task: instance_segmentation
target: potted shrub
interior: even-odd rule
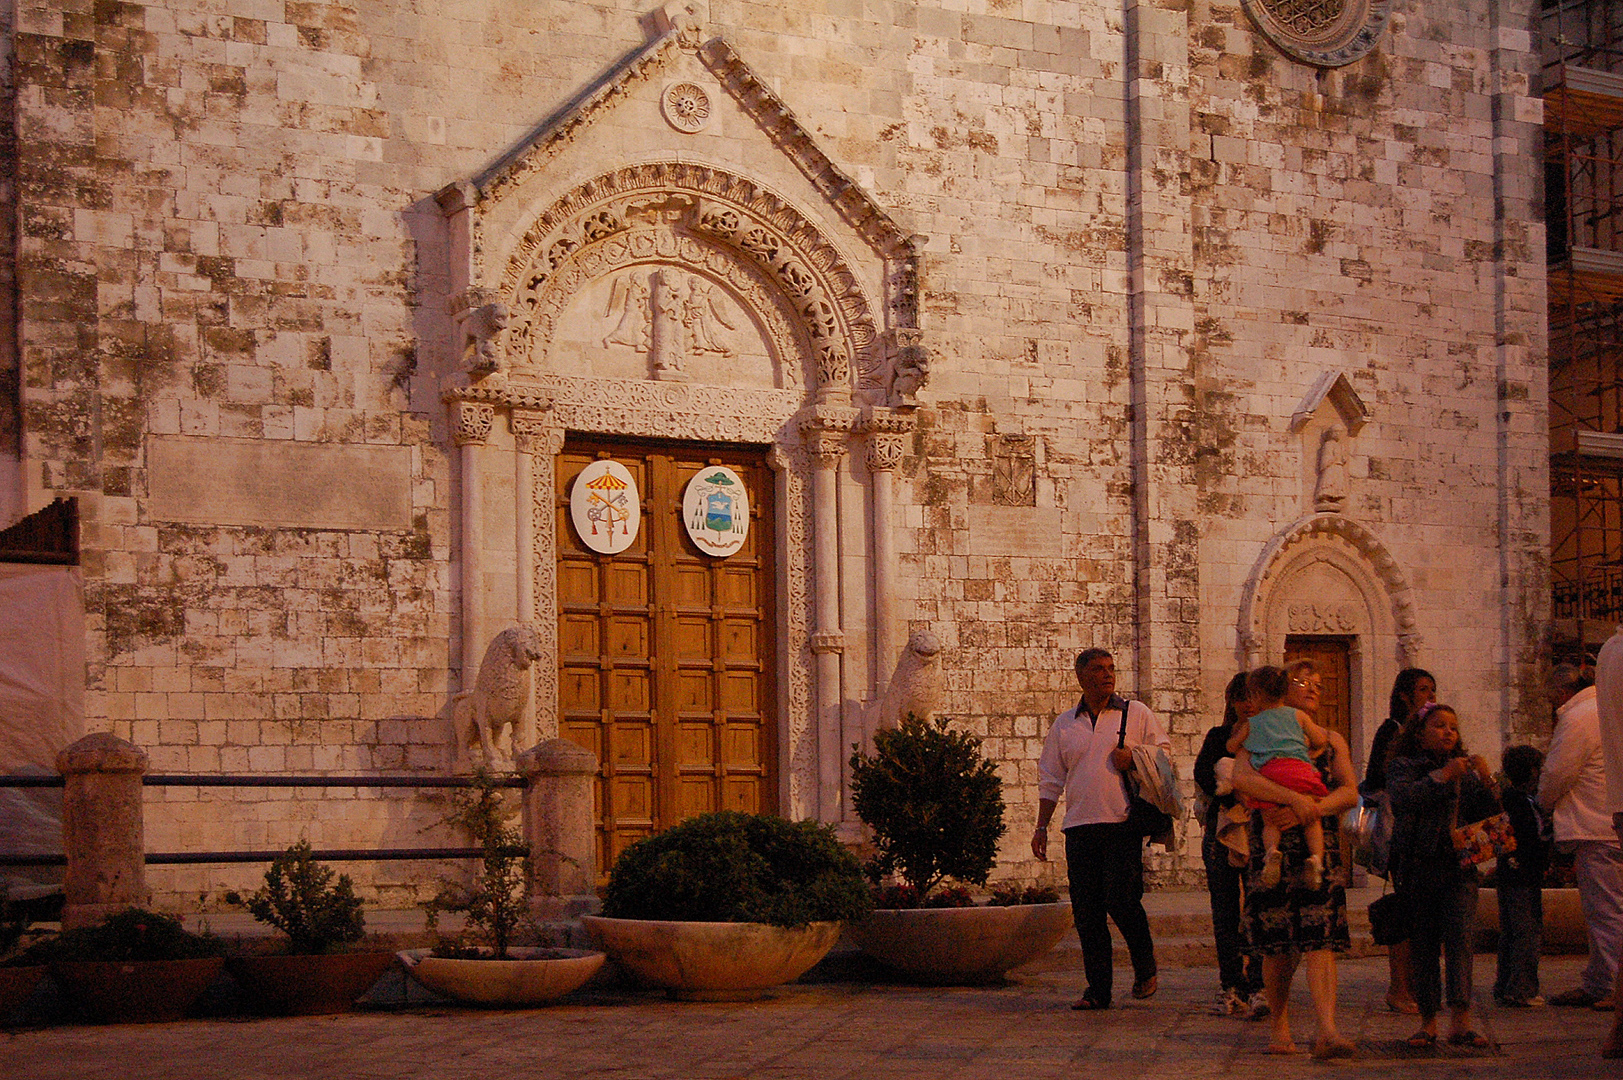
[[[452,793],[452,809],[445,820],[464,830],[483,852],[473,883],[447,882],[427,906],[430,928],[437,930],[439,914],[448,911],[464,913],[464,929],[456,938],[443,941],[432,949],[403,950],[396,955],[413,979],[432,991],[466,1003],[486,1005],[530,1005],[550,1002],[578,988],[595,974],[606,959],[601,951],[514,946],[514,940],[529,922],[521,837],[509,822],[515,811],[506,805],[491,773],[482,769],[475,774],[476,787]]]
[[[130,906],[95,926],[71,929],[28,949],[23,958],[48,963],[54,980],[85,1015],[95,1022],[154,1022],[180,1019],[218,974],[223,963],[223,945],[216,937],[186,932],[179,919]]]
[[[944,717],[931,722],[910,714],[897,729],[877,732],[873,756],[855,748],[851,759],[853,805],[859,819],[871,830],[876,851],[866,869],[877,890],[878,909],[850,929],[851,937],[865,952],[909,978],[932,983],[973,984],[1001,981],[1008,971],[1048,951],[1070,926],[1070,905],[1051,890],[1010,886],[995,890],[990,905],[976,908],[966,886],[984,886],[995,864],[998,843],[1005,829],[1000,776],[982,754],[979,738],[952,729]],[[944,889],[948,878],[961,883]]]
[[[264,1011],[285,1015],[313,1015],[347,1011],[395,962],[390,952],[341,951],[342,946],[360,941],[365,931],[362,904],[354,892],[351,879],[314,860],[308,840],[299,841],[271,863],[260,889],[246,900],[247,909],[259,921],[281,931],[288,938],[284,953],[228,957],[227,969]]]
[[[824,956],[838,940],[843,922],[861,917],[872,904],[857,859],[840,844],[829,826],[724,810],[697,816],[628,847],[614,864],[603,898],[603,916],[584,916],[583,924],[614,960],[645,984],[664,988],[674,997],[697,1000],[748,1000],[762,996],[770,987],[794,980]]]

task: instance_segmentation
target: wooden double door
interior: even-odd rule
[[[1312,660],[1321,678],[1320,708],[1316,718],[1322,726],[1339,733],[1347,740],[1355,762],[1362,762],[1366,748],[1355,745],[1352,734],[1352,712],[1350,666],[1351,638],[1338,636],[1290,635],[1286,641],[1284,656],[1286,665],[1301,658]]]
[[[773,479],[762,448],[570,439],[556,461],[559,634],[559,734],[596,753],[601,765],[596,787],[597,869],[601,876],[626,845],[696,814],[721,809],[776,813],[775,581]],[[642,518],[638,534],[628,549],[608,556],[589,549],[573,528],[569,501],[576,476],[597,458],[611,458],[631,471],[640,494]],[[721,559],[698,551],[683,525],[682,504],[685,487],[699,469],[727,465],[744,480],[750,504],[750,527],[743,548]]]

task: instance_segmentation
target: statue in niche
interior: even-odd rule
[[[604,347],[618,344],[645,351],[650,347],[650,328],[648,315],[649,287],[642,274],[635,272],[617,279],[612,285],[609,302],[604,314],[605,318],[612,318],[618,310],[619,316],[614,330],[601,341]]]
[[[511,323],[511,311],[505,303],[493,302],[478,307],[469,312],[464,323],[464,331],[469,339],[469,346],[462,367],[475,378],[482,378],[505,368],[501,336]]]
[[[1345,442],[1339,429],[1332,427],[1324,433],[1318,451],[1314,504],[1315,512],[1332,513],[1341,511],[1348,497],[1348,474]]]

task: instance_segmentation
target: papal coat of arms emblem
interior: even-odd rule
[[[689,536],[700,550],[713,556],[724,557],[738,551],[747,537],[749,525],[749,504],[747,491],[741,477],[728,467],[713,466],[704,468],[689,481],[683,497],[683,520]]]
[[[624,465],[611,460],[597,460],[588,465],[575,479],[570,496],[571,520],[582,542],[591,550],[606,554],[614,554],[624,550],[634,542],[640,527],[640,496],[634,477]]]

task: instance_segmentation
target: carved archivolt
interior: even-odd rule
[[[1315,548],[1347,570],[1363,592],[1379,589],[1401,650],[1415,660],[1410,650],[1418,644],[1412,589],[1399,566],[1376,537],[1363,526],[1338,514],[1318,514],[1294,525],[1274,538],[1261,552],[1241,605],[1239,639],[1261,648],[1267,637],[1267,620],[1277,589]],[[1298,598],[1287,614],[1290,622],[1315,628],[1290,630],[1301,633],[1342,633],[1346,626],[1363,623],[1354,610],[1344,605],[1313,605],[1314,598]]]
[[[780,362],[793,354],[794,326],[798,323],[809,341],[819,389],[849,387],[854,364],[857,389],[880,389],[885,381],[884,352],[872,306],[842,256],[806,217],[780,196],[751,181],[696,163],[662,162],[625,167],[582,185],[539,217],[517,245],[501,279],[499,293],[510,307],[509,352],[514,369],[546,369],[546,351],[561,309],[587,282],[629,264],[658,262],[679,264],[728,286],[765,319]]]

